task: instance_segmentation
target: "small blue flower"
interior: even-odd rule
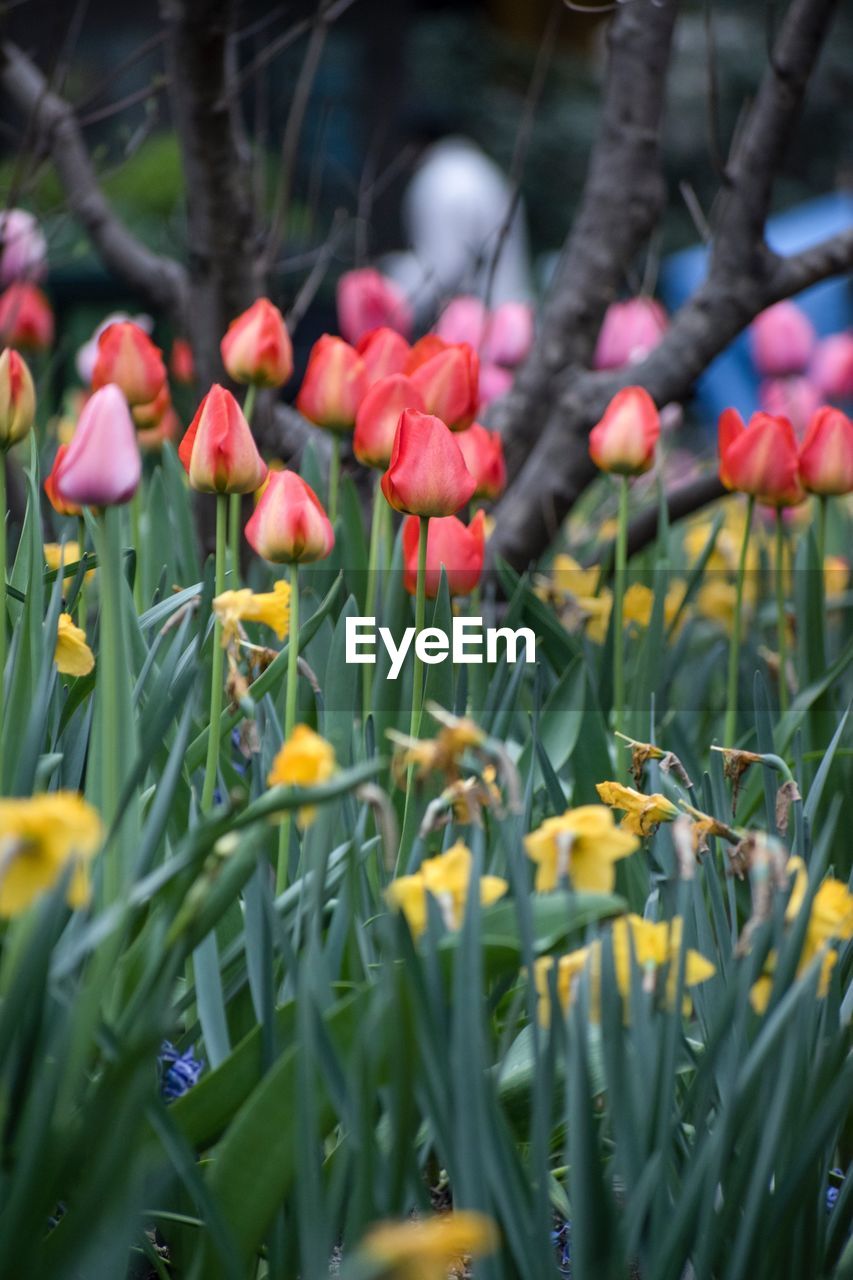
[[[570,1221],[565,1221],[550,1233],[557,1255],[559,1274],[566,1280],[571,1280],[572,1273],[571,1252],[571,1225]]]
[[[160,1074],[160,1095],[169,1101],[179,1098],[197,1083],[204,1067],[203,1061],[194,1057],[192,1048],[181,1054],[171,1042],[164,1040],[158,1058],[158,1066]]]
[[[826,1192],[826,1208],[827,1214],[834,1209],[840,1193],[840,1186],[844,1182],[845,1176],[843,1170],[837,1168],[830,1170],[829,1175],[830,1179],[837,1180],[837,1186],[833,1181],[828,1186]]]

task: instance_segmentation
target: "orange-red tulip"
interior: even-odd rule
[[[145,452],[153,453],[161,450],[164,443],[168,441],[175,441],[182,432],[181,423],[171,402],[157,423],[151,427],[137,430],[137,437],[140,448]]]
[[[655,447],[660,434],[660,420],[657,408],[648,392],[643,387],[631,386],[617,393],[610,402],[603,417],[590,433],[589,449],[593,462],[603,471],[632,475],[643,473],[651,467],[654,457]]]
[[[392,508],[405,513],[427,517],[454,515],[471,499],[477,482],[468,470],[456,439],[442,420],[437,417],[412,410],[405,410],[401,416],[395,437],[389,466],[381,481],[382,491]]]
[[[254,512],[245,527],[245,536],[250,545],[262,558],[275,563],[299,563],[319,560],[329,555],[334,546],[334,531],[323,507],[313,490],[295,471],[270,471],[268,482]]]
[[[393,374],[376,382],[366,394],[358,410],[353,441],[353,450],[357,459],[365,465],[383,470],[387,468],[391,457],[396,431],[403,411],[409,408],[423,413],[425,409],[423,398],[411,379],[401,374]]]
[[[476,486],[473,497],[494,501],[502,494],[506,486],[506,468],[500,432],[491,432],[475,421],[466,431],[457,434],[456,438],[468,469],[475,478]]]
[[[410,352],[409,344],[403,336],[388,326],[372,330],[361,338],[356,345],[356,350],[363,360],[368,376],[368,381],[370,385],[387,376],[405,371]]]
[[[60,444],[56,453],[51,471],[43,483],[44,492],[55,511],[60,515],[75,516],[82,514],[82,508],[79,504],[65,501],[57,491],[56,482],[56,477],[61,468],[63,460],[68,450],[68,444]]]
[[[169,368],[174,381],[180,384],[191,385],[195,379],[195,367],[192,349],[190,344],[186,339],[178,337],[173,340],[169,363]]]
[[[465,430],[472,422],[479,403],[479,360],[473,348],[465,342],[446,348],[416,367],[410,376],[422,395],[428,412],[440,418],[452,431]]]
[[[57,495],[64,504],[102,507],[126,503],[135,493],[141,478],[141,461],[135,430],[124,394],[116,384],[108,384],[93,393],[84,406],[71,442],[54,469],[53,478]]]
[[[142,431],[156,428],[171,405],[171,396],[168,383],[165,382],[153,401],[147,404],[132,405],[131,412],[136,428]]]
[[[161,352],[142,329],[130,320],[111,324],[100,334],[91,385],[96,390],[108,384],[118,385],[130,406],[150,404],[159,395],[166,380],[166,371]]]
[[[305,417],[315,424],[338,433],[347,433],[353,430],[358,408],[368,388],[368,373],[363,361],[354,348],[340,338],[323,334],[312,349],[304,379],[296,400],[296,406]]]
[[[754,414],[746,427],[737,410],[727,409],[721,414],[718,425],[719,470],[720,478],[726,488],[750,494],[766,505],[777,507],[795,505],[803,500],[804,494],[799,479],[799,461],[796,437],[791,423],[785,417],[775,417],[761,412]]]
[[[0,451],[5,451],[25,437],[33,425],[36,403],[34,385],[28,366],[17,351],[7,348],[0,356]],[[0,512],[0,518],[5,518],[5,512]]]
[[[222,361],[230,377],[240,383],[251,383],[264,387],[278,387],[287,382],[293,371],[293,355],[291,341],[281,312],[268,298],[261,297],[231,323],[220,345]]]
[[[428,598],[435,598],[439,591],[441,569],[444,568],[450,592],[452,596],[468,596],[480,582],[483,568],[485,539],[484,526],[485,520],[483,511],[478,511],[468,527],[456,515],[430,520],[428,528],[425,593]],[[402,541],[404,581],[405,589],[412,595],[416,594],[419,544],[419,519],[410,515],[403,524]]]
[[[19,281],[10,285],[0,297],[0,344],[36,351],[45,350],[52,345],[54,334],[54,321],[51,306],[43,291],[30,282]]]
[[[199,492],[216,493],[249,493],[258,488],[267,475],[267,466],[260,457],[248,423],[233,395],[219,384],[214,384],[202,401],[179,447],[179,457],[189,475],[191,486]]]
[[[411,346],[404,371],[408,376],[436,355],[447,350],[449,345],[446,341],[436,334],[428,333]]]
[[[845,413],[835,407],[822,407],[815,413],[810,422],[800,452],[799,473],[802,484],[808,492],[825,496],[845,494],[853,491],[853,423]]]

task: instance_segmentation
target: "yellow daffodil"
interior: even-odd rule
[[[648,627],[652,614],[654,602],[654,593],[649,587],[639,583],[632,583],[626,588],[623,599],[623,625],[627,626],[633,624],[642,628]]]
[[[88,862],[100,847],[103,837],[102,823],[96,810],[74,792],[57,792],[24,799],[0,799],[0,917],[11,917],[25,910],[36,897],[56,884],[69,864],[73,864],[67,895],[70,906],[78,907],[87,903],[89,895]]]
[[[647,795],[616,782],[607,781],[596,785],[596,789],[602,802],[610,807],[626,811],[620,826],[625,830],[640,836],[647,836],[653,833],[659,823],[673,821],[680,811],[675,805],[659,792]]]
[[[248,589],[226,591],[213,599],[213,610],[222,625],[222,643],[225,648],[238,637],[240,622],[260,622],[272,629],[280,640],[288,633],[290,608],[290,586],[285,580],[277,580],[271,593],[255,593]]]
[[[580,892],[611,892],[615,882],[615,862],[633,853],[640,846],[636,837],[616,827],[611,811],[603,805],[589,805],[567,810],[563,815],[547,819],[540,827],[525,838],[524,843],[527,854],[537,865],[535,884],[536,892],[547,892],[557,888],[562,879],[568,876],[574,889]]]
[[[646,975],[647,981],[655,975],[657,970],[668,964],[667,999],[671,1004],[676,995],[679,959],[682,946],[682,919],[676,916],[672,921],[650,922],[633,913],[615,920],[612,929],[612,944],[617,983],[623,999],[628,999],[631,987],[631,954],[632,950],[637,963]],[[688,949],[685,957],[684,986],[689,988],[708,980],[716,971],[714,965],[696,950]]]
[[[829,599],[843,595],[848,588],[850,580],[850,565],[842,556],[830,555],[825,557],[823,567],[825,596]]]
[[[43,554],[45,563],[50,570],[58,570],[62,564],[69,566],[78,562],[81,557],[79,543],[75,541],[67,541],[63,544],[55,543],[44,543],[43,548]],[[84,577],[84,582],[88,584],[95,575],[95,569],[87,571]]]
[[[278,751],[267,779],[269,786],[285,786],[308,787],[319,785],[328,780],[335,773],[336,761],[334,749],[330,743],[305,724],[297,724],[291,735]],[[299,821],[304,827],[313,820],[315,810],[310,807],[303,807],[299,812]]]
[[[93,670],[95,663],[94,656],[86,641],[85,631],[76,625],[70,614],[62,613],[59,618],[54,660],[58,671],[62,674],[78,677],[87,675]]]
[[[428,912],[427,895],[432,896],[438,904],[446,927],[450,930],[457,930],[462,924],[471,881],[473,859],[470,850],[462,842],[457,842],[443,854],[424,861],[416,873],[394,879],[386,891],[386,899],[390,906],[403,912],[414,937],[420,936],[427,928]],[[491,905],[507,892],[508,883],[499,877],[484,874],[479,881],[480,901],[483,906]]]
[[[466,1260],[471,1257],[487,1255],[495,1251],[499,1242],[498,1231],[492,1219],[480,1213],[460,1210],[425,1219],[412,1219],[402,1222],[381,1222],[372,1227],[363,1238],[362,1249],[367,1257],[381,1266],[381,1275],[389,1280],[446,1280],[449,1274],[462,1275]]]
[[[550,1025],[552,1003],[551,994],[551,971],[556,967],[556,995],[562,1010],[565,1014],[571,1005],[575,988],[590,956],[590,947],[583,947],[556,959],[552,956],[539,957],[534,964],[534,983],[538,999],[537,1009],[540,1023],[544,1026]]]
[[[418,777],[422,778],[432,773],[443,773],[449,781],[457,781],[460,775],[459,764],[465,750],[482,746],[486,737],[484,731],[472,720],[466,717],[456,717],[434,704],[428,703],[426,709],[444,725],[434,739],[416,739],[389,729],[388,736],[397,746],[394,762],[395,778],[402,784],[410,767],[414,767]]]
[[[595,597],[601,574],[600,566],[584,568],[571,556],[562,553],[555,556],[551,568],[551,583],[558,592],[572,595],[579,598]]]

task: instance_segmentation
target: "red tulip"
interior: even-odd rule
[[[62,503],[101,507],[126,503],[135,493],[141,477],[141,460],[134,427],[123,391],[116,384],[107,384],[99,389],[87,400],[68,448],[55,463],[52,475],[56,493]]]
[[[353,429],[358,408],[368,388],[368,373],[363,361],[355,350],[343,340],[329,335],[323,335],[312,348],[304,379],[296,400],[296,406],[304,416],[317,425],[339,433],[347,433]]]
[[[94,391],[111,383],[119,386],[130,406],[150,404],[160,393],[166,379],[166,372],[161,352],[139,326],[129,321],[110,324],[100,335],[91,385]]]
[[[190,344],[186,339],[178,337],[173,340],[169,363],[169,368],[174,381],[180,384],[191,385],[195,380],[195,367],[192,349]]]
[[[827,399],[845,401],[853,398],[853,333],[845,332],[831,335],[819,342],[815,350],[810,370],[810,376],[821,396]]]
[[[593,367],[600,370],[620,368],[643,359],[660,343],[668,323],[665,310],[654,298],[636,297],[625,301],[612,303],[607,309],[598,337],[593,358]]]
[[[264,387],[278,387],[287,382],[293,371],[293,355],[291,341],[281,312],[268,298],[260,297],[231,323],[220,345],[223,364],[230,377],[240,383],[251,383]]]
[[[750,331],[753,360],[760,374],[766,377],[777,377],[804,372],[810,362],[816,343],[816,335],[810,320],[793,302],[783,301],[772,306],[759,314],[754,320]]]
[[[66,501],[59,495],[56,485],[56,478],[69,447],[67,444],[60,444],[56,453],[51,471],[43,483],[44,492],[55,511],[60,515],[75,516],[82,514],[82,507],[78,504]]]
[[[447,347],[418,366],[410,375],[423,396],[428,412],[438,417],[452,430],[460,431],[471,425],[478,406],[479,362],[476,352],[470,345],[463,343]]]
[[[54,322],[51,306],[42,290],[32,283],[19,281],[10,285],[0,297],[0,344],[36,351],[45,350],[52,345],[54,334]]]
[[[430,520],[428,528],[425,593],[428,598],[435,598],[439,591],[441,569],[444,568],[451,596],[467,596],[476,588],[482,575],[485,543],[484,512],[479,510],[468,527],[455,516]],[[416,594],[419,544],[419,519],[410,515],[403,524],[402,539],[404,583],[405,589],[412,595]]]
[[[28,211],[12,208],[0,214],[0,285],[5,286],[17,280],[36,280],[42,278],[46,270],[47,243],[36,219]]]
[[[532,347],[534,332],[532,308],[528,304],[519,302],[507,302],[497,307],[490,317],[482,355],[484,361],[507,368],[513,369],[523,362]]]
[[[412,410],[405,410],[401,416],[395,437],[389,466],[381,481],[382,490],[391,507],[401,512],[428,517],[453,515],[471,499],[477,483],[467,468],[457,442],[443,421],[437,417]]]
[[[421,412],[426,411],[423,398],[411,379],[401,374],[393,374],[376,382],[366,394],[358,410],[353,441],[353,450],[357,459],[365,465],[385,470],[390,462],[397,427],[404,409],[412,409]]]
[[[436,355],[447,350],[449,344],[436,334],[430,333],[420,338],[411,348],[403,372],[409,375]]]
[[[411,348],[403,336],[386,326],[371,331],[363,336],[356,345],[356,350],[362,359],[368,374],[368,384],[372,385],[381,379],[390,375],[404,373]]]
[[[484,339],[489,325],[489,313],[483,302],[478,297],[462,295],[452,299],[440,316],[436,325],[436,334],[447,344],[467,343],[478,351]]]
[[[5,451],[21,440],[29,433],[34,421],[36,404],[34,385],[28,366],[17,351],[6,348],[0,356],[0,451]],[[0,510],[0,519],[4,519],[6,513]],[[0,459],[0,466],[4,465]]]
[[[660,421],[658,411],[649,393],[643,387],[631,386],[617,393],[610,402],[602,418],[589,434],[589,451],[593,461],[601,470],[629,475],[645,472],[651,467],[660,430]]]
[[[262,558],[275,563],[299,563],[319,560],[329,556],[335,541],[333,529],[322,505],[314,492],[296,472],[286,470],[270,472],[268,482],[253,514],[245,527],[245,536],[252,547]]]
[[[853,491],[853,421],[839,409],[831,407],[821,407],[812,418],[800,451],[799,472],[801,483],[807,491],[824,496],[845,494]]]
[[[776,507],[797,505],[805,497],[799,481],[799,463],[797,443],[792,425],[786,418],[773,416],[760,412],[753,415],[747,427],[735,409],[727,409],[721,414],[718,425],[718,444],[720,459],[719,476],[726,488],[751,494],[764,504]]]
[[[475,421],[466,431],[458,433],[455,437],[468,469],[475,479],[476,485],[473,497],[494,501],[502,494],[506,486],[506,468],[501,437],[498,432],[491,432]]]
[[[267,467],[259,455],[251,430],[234,396],[219,384],[214,384],[202,401],[179,447],[179,457],[189,475],[191,486],[199,492],[216,493],[249,493],[258,488],[267,475]]]
[[[382,327],[388,327],[404,335],[409,335],[412,325],[411,309],[405,296],[397,284],[372,268],[349,271],[339,278],[337,289],[337,305],[339,330],[348,343],[355,343],[372,330]]]
[[[152,402],[132,406],[131,413],[134,423],[139,430],[148,430],[156,428],[171,405],[171,397],[169,385],[165,381],[159,392]]]

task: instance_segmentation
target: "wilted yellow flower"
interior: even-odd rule
[[[435,704],[429,702],[425,709],[444,726],[434,739],[420,739],[401,734],[394,730],[388,730],[387,735],[398,747],[394,762],[395,774],[398,781],[402,782],[409,768],[414,767],[418,777],[424,777],[431,773],[442,773],[452,782],[459,778],[459,761],[467,749],[479,747],[485,742],[486,734],[474,721],[466,717],[457,717]]]
[[[647,976],[653,979],[657,970],[669,964],[666,995],[670,1003],[674,1000],[677,988],[679,959],[682,946],[682,919],[676,916],[672,921],[650,922],[633,913],[615,920],[612,929],[612,942],[617,984],[623,999],[629,998],[631,986],[631,954],[632,950],[637,963]],[[716,972],[715,966],[700,953],[688,948],[685,958],[684,987],[688,988],[708,980]]]
[[[573,951],[556,959],[552,956],[539,957],[534,963],[534,983],[538,998],[537,1010],[540,1023],[544,1026],[549,1025],[552,1011],[552,1004],[550,986],[550,973],[556,965],[556,994],[563,1013],[567,1012],[571,1005],[575,988],[590,956],[590,947],[585,947]]]
[[[290,586],[284,579],[276,581],[272,592],[264,593],[255,593],[248,589],[226,591],[213,599],[213,610],[222,625],[222,644],[224,648],[238,637],[239,622],[260,622],[272,629],[280,640],[288,633],[290,609]]]
[[[647,795],[616,782],[605,781],[596,785],[596,790],[603,803],[611,807],[626,811],[620,825],[625,830],[644,837],[651,834],[660,823],[672,821],[678,816],[679,810],[675,805],[659,792]]]
[[[524,843],[527,854],[537,865],[535,884],[536,892],[547,892],[557,888],[561,880],[569,876],[574,890],[582,892],[611,892],[615,882],[615,862],[633,853],[639,846],[639,841],[632,835],[616,827],[610,810],[602,805],[588,805],[565,811],[563,815],[547,819],[538,829],[525,837]]]
[[[368,1257],[382,1266],[382,1276],[392,1280],[446,1280],[450,1273],[461,1275],[466,1258],[493,1253],[498,1248],[499,1238],[497,1228],[490,1217],[476,1212],[460,1210],[425,1219],[412,1219],[402,1222],[383,1222],[372,1227],[363,1239],[361,1248]]]
[[[551,580],[555,590],[581,598],[595,596],[601,573],[600,565],[584,568],[572,557],[562,552],[554,557],[551,567]]]
[[[334,749],[330,743],[305,724],[297,724],[288,739],[282,745],[274,759],[267,781],[270,787],[279,786],[309,787],[319,785],[328,780],[335,773],[336,761]],[[315,810],[311,807],[304,807],[299,810],[298,818],[303,827],[313,820]]]
[[[654,593],[649,587],[639,583],[631,583],[625,591],[623,598],[623,625],[628,625],[632,623],[643,628],[648,627],[652,614],[654,602]]]
[[[69,904],[74,907],[85,905],[89,896],[88,861],[99,849],[104,836],[99,813],[74,792],[56,792],[25,799],[0,799],[0,917],[11,917],[25,910],[36,897],[56,884],[69,864],[73,863],[67,894]]]
[[[825,556],[823,568],[825,596],[829,599],[842,595],[848,588],[850,580],[850,565],[843,557],[835,555]]]
[[[58,671],[62,674],[78,677],[88,675],[94,667],[95,661],[92,651],[86,641],[85,631],[76,625],[69,613],[61,613],[58,620],[58,628],[54,659]]]
[[[395,878],[386,891],[386,899],[391,906],[403,912],[414,937],[420,936],[427,927],[428,913],[427,895],[432,896],[438,904],[446,927],[450,930],[457,930],[462,924],[471,880],[473,859],[471,852],[463,843],[457,842],[443,854],[424,861],[415,874]],[[507,893],[508,883],[500,877],[484,874],[479,881],[481,904],[487,907]]]
[[[62,564],[69,566],[78,562],[81,557],[79,543],[75,541],[67,541],[63,544],[55,543],[44,543],[43,548],[43,556],[48,569],[58,570]],[[95,576],[95,569],[86,572],[83,582],[87,583]]]

